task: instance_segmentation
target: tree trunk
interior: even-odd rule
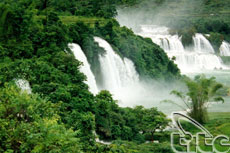
[[[154,133],[154,132],[151,132],[151,136],[152,144],[154,141],[153,137]]]

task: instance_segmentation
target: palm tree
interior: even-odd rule
[[[177,105],[185,110],[188,114],[191,117],[197,121],[201,123],[204,123],[208,121],[207,109],[210,103],[213,102],[220,102],[218,101],[224,102],[224,99],[220,96],[218,94],[218,90],[224,87],[223,86],[223,85],[217,82],[216,83],[215,77],[207,78],[203,75],[198,75],[200,76],[196,76],[194,80],[186,80],[185,82],[188,89],[188,92],[184,93],[179,91],[174,90],[170,93],[178,97],[183,101],[184,105],[185,106],[179,105],[173,101],[169,100],[165,100],[164,102],[169,102]]]

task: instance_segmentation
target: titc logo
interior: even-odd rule
[[[218,135],[217,137],[213,137],[207,129],[206,129],[200,124],[196,121],[189,117],[183,114],[179,113],[173,113],[172,115],[172,119],[173,123],[177,128],[179,132],[173,132],[171,135],[171,146],[174,152],[177,153],[230,153],[230,140],[228,136],[224,135]],[[202,132],[195,133],[197,134],[192,134],[188,132],[183,129],[180,121],[185,121],[190,123],[199,129]],[[181,151],[177,150],[175,146],[179,146],[178,145],[182,147],[185,151]],[[202,148],[201,146],[203,146],[203,150]]]

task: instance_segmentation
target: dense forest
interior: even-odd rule
[[[96,96],[89,92],[88,87],[84,82],[87,77],[78,70],[82,63],[75,59],[67,45],[73,42],[81,45],[93,67],[95,74],[98,70],[98,55],[103,53],[103,49],[98,46],[93,40],[94,35],[100,36],[111,42],[121,56],[130,58],[134,61],[138,71],[143,77],[172,79],[180,76],[178,68],[157,45],[153,44],[150,39],[145,39],[135,35],[132,31],[124,27],[122,29],[119,25],[112,17],[116,14],[115,5],[107,5],[113,3],[110,1],[55,1],[51,0],[37,1],[26,1],[22,0],[16,1],[1,1],[0,42],[0,57],[1,115],[1,123],[0,152],[104,152],[109,151],[116,152],[119,150],[123,151],[127,148],[115,144],[108,147],[95,142],[95,136],[107,141],[116,140],[121,140],[132,141],[139,144],[152,139],[156,127],[164,128],[168,123],[166,116],[155,108],[147,109],[140,106],[133,108],[123,108],[119,107],[116,101],[108,91],[102,91]],[[100,17],[90,24],[81,20],[74,23],[64,22],[60,19],[62,15],[76,15],[95,16]],[[32,95],[22,91],[13,83],[18,79],[24,79],[28,81],[32,90]]]
[[[187,84],[200,85],[199,89],[204,87],[199,82],[205,81],[210,82],[203,78],[193,81],[182,75],[176,64],[167,55],[162,49],[148,38],[144,38],[135,34],[132,30],[126,27],[121,27],[115,18],[117,14],[117,8],[136,7],[145,3],[152,3],[155,8],[159,7],[169,1],[165,0],[147,0],[143,2],[139,0],[23,0],[0,0],[0,127],[0,152],[107,152],[172,152],[169,141],[171,132],[163,130],[170,125],[170,119],[163,113],[156,108],[146,108],[142,106],[130,107],[120,107],[109,91],[104,90],[94,96],[90,91],[88,86],[84,81],[88,78],[79,70],[83,63],[76,59],[68,46],[72,42],[80,45],[86,55],[96,79],[100,81],[100,64],[97,56],[103,55],[105,51],[94,41],[93,37],[98,36],[109,42],[118,55],[122,58],[128,58],[132,60],[141,80],[152,79],[168,82],[179,80],[186,80]],[[187,24],[179,27],[171,24],[175,30],[185,36],[189,34],[182,42],[189,43],[190,38],[196,31],[211,34],[210,40],[218,46],[221,40],[215,38],[230,40],[230,30],[229,21],[223,21],[219,19],[202,20],[194,18]],[[29,82],[32,93],[22,90],[15,84],[20,78]],[[213,6],[214,1],[204,0],[204,6],[218,8],[224,4],[215,1],[215,6]],[[97,142],[97,138],[110,144]],[[211,10],[208,7],[201,11]],[[157,141],[161,143],[145,143]],[[213,81],[215,85],[223,86]],[[204,90],[208,91],[207,85]],[[179,145],[177,150],[181,150]]]

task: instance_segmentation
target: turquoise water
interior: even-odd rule
[[[217,70],[213,71],[205,71],[198,73],[190,73],[184,74],[187,76],[191,78],[194,78],[196,75],[203,74],[207,77],[209,77],[209,78],[213,76],[216,77],[216,80],[221,83],[225,85],[230,87],[230,70]]]

